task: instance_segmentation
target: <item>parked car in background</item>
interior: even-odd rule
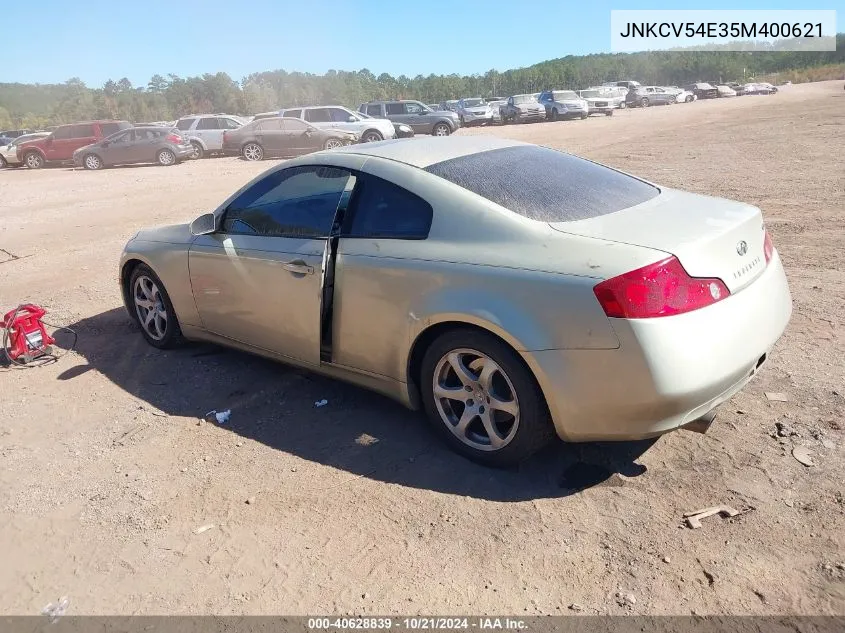
[[[251,121],[258,120],[264,118],[273,118],[279,116],[279,109],[274,111],[266,112],[257,114],[252,117]]]
[[[376,118],[386,118],[393,122],[407,125],[412,128],[415,134],[430,134],[436,136],[448,136],[460,127],[460,119],[456,113],[449,111],[432,111],[419,101],[405,100],[398,100],[394,101],[372,101],[359,106],[358,110]]]
[[[657,86],[643,86],[639,88],[630,90],[626,96],[626,102],[629,107],[648,107],[654,105],[668,105],[676,103],[676,92]]]
[[[502,124],[503,122],[501,114],[501,107],[507,104],[507,99],[496,99],[487,101],[487,104],[491,111],[493,124]]]
[[[0,131],[0,145],[6,145],[10,143],[15,139],[23,135],[28,134],[32,132],[32,130],[26,129],[19,129],[15,130],[10,130]]]
[[[697,99],[718,98],[718,91],[716,87],[708,83],[699,82],[697,83],[693,83],[682,86],[684,90],[691,92],[695,95]]]
[[[770,95],[775,93],[776,91],[773,86],[761,83],[749,83],[744,85],[744,95]]]
[[[257,120],[235,130],[226,131],[223,141],[223,152],[228,155],[240,155],[247,161],[259,161],[271,156],[284,157],[297,156],[325,149],[330,151],[359,141],[358,135],[352,132],[333,128],[321,129],[298,118],[275,117]]]
[[[723,84],[718,84],[720,85],[716,85],[718,97],[722,98],[729,97],[733,97],[737,96],[737,92],[728,86]]]
[[[87,170],[98,170],[108,166],[144,163],[157,163],[163,166],[172,166],[192,157],[194,150],[190,143],[174,129],[169,129],[162,126],[137,126],[133,128],[120,131],[96,143],[77,149],[73,155],[74,166],[83,167]]]
[[[603,114],[608,116],[612,115],[615,109],[623,108],[626,106],[624,94],[616,96],[607,89],[599,87],[597,88],[591,88],[578,91],[578,96],[582,99],[587,102],[588,110],[588,114]]]
[[[758,84],[756,85],[762,86],[770,90],[771,93],[776,93],[778,92],[778,88],[772,84],[767,82],[758,82]]]
[[[87,145],[97,142],[110,135],[120,130],[132,128],[132,124],[126,121],[107,120],[83,122],[58,126],[49,135],[17,144],[16,149],[17,159],[31,169],[38,169],[50,163],[59,163],[71,161],[76,150]]]
[[[589,116],[588,103],[572,90],[550,90],[539,93],[538,102],[544,106],[547,119],[554,121],[561,119],[579,118],[584,119]]]
[[[641,83],[636,81],[628,80],[621,81],[616,81],[606,82],[601,85],[608,87],[619,87],[627,89],[625,90],[636,89],[641,87]]]
[[[689,103],[694,101],[698,98],[691,92],[677,86],[663,86],[662,88],[667,91],[675,94],[675,103]]]
[[[459,100],[456,110],[462,126],[485,125],[493,122],[493,115],[492,110],[481,97],[475,98],[463,98]]]
[[[725,84],[736,92],[737,96],[741,96],[745,94],[745,84],[740,84],[736,82],[730,82]]]
[[[447,111],[456,112],[458,105],[458,100],[448,100],[441,103],[438,108],[433,109],[436,111]]]
[[[396,138],[411,138],[415,136],[413,129],[409,125],[403,124],[393,123]],[[355,114],[363,119],[374,119],[374,117],[362,112],[356,112]]]
[[[230,115],[207,114],[205,115],[190,115],[182,117],[177,121],[175,126],[194,148],[192,159],[199,159],[207,154],[222,153],[224,132],[240,128],[246,122],[237,117]]]
[[[441,109],[441,105],[439,104],[426,104],[427,107],[433,111],[440,111]]]
[[[0,146],[0,167],[16,167],[22,165],[22,161],[17,157],[17,145],[30,140],[36,140],[48,136],[51,132],[34,132],[17,136],[4,145]]]
[[[767,232],[760,209],[749,204],[661,187],[568,153],[505,139],[470,136],[402,143],[361,144],[284,163],[261,174],[193,223],[140,230],[125,246],[116,271],[126,309],[148,344],[165,350],[190,339],[232,346],[366,387],[426,413],[434,432],[461,454],[493,467],[517,464],[558,436],[569,442],[650,439],[683,427],[706,431],[718,409],[760,372],[791,319],[792,302],[783,264]]]
[[[342,106],[306,106],[286,109],[280,111],[280,116],[287,118],[299,118],[318,128],[325,129],[339,129],[355,133],[364,142],[373,142],[395,138],[396,131],[393,123],[389,119],[369,118],[365,119],[354,112]]]
[[[537,121],[545,121],[547,117],[547,112],[545,106],[538,101],[538,94],[519,94],[509,97],[504,105],[500,106],[500,111],[502,123],[519,123]]]

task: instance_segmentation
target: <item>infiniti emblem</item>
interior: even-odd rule
[[[737,253],[741,256],[743,256],[747,253],[748,249],[748,245],[745,241],[741,241],[737,244],[736,249]]]

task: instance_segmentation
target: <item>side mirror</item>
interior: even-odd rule
[[[352,123],[357,121],[358,119],[354,116],[350,115],[347,120],[348,122]]]
[[[191,234],[195,236],[207,235],[215,232],[217,228],[217,223],[215,215],[212,213],[208,213],[198,217],[191,223],[190,228]]]

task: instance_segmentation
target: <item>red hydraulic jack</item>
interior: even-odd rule
[[[55,343],[55,339],[48,334],[41,319],[47,313],[44,309],[33,304],[24,304],[7,313],[0,324],[2,328],[2,340],[6,353],[12,362],[18,364],[26,363],[43,356],[52,355],[51,345]]]

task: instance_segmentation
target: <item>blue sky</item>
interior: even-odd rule
[[[819,0],[806,7],[794,0],[747,0],[743,2],[666,2],[617,0],[613,3],[596,0],[526,2],[522,0],[330,0],[308,1],[276,0],[148,0],[142,3],[117,0],[40,0],[36,2],[3,0],[3,24],[14,25],[2,34],[4,55],[0,68],[0,82],[53,83],[77,76],[93,87],[125,76],[136,85],[145,85],[153,73],[185,76],[225,70],[237,81],[253,72],[277,69],[322,73],[329,69],[354,70],[365,68],[376,74],[475,73],[519,67],[558,57],[610,51],[610,9],[836,9],[840,32],[844,30],[845,0]]]

